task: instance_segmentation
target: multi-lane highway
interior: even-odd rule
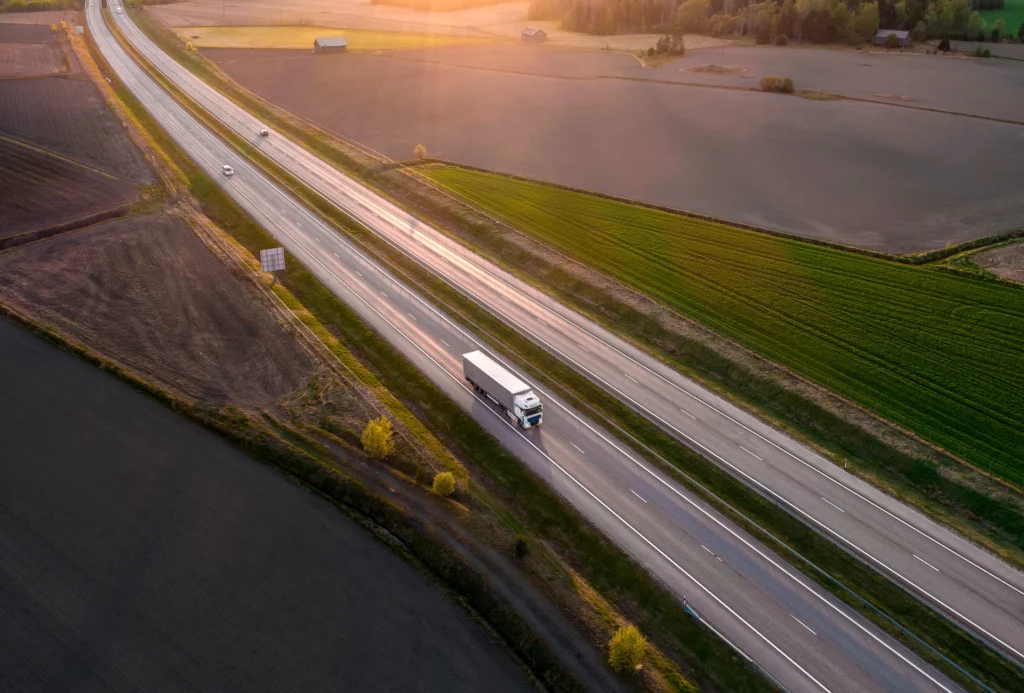
[[[266,155],[356,219],[618,397],[640,411],[684,442],[719,464],[826,535],[850,549],[1024,665],[1024,575],[926,517],[836,467],[806,447],[690,381],[677,372],[475,254],[386,201],[289,140],[277,135],[257,144]],[[125,14],[114,17],[131,42],[162,72],[213,115],[247,139],[266,126],[183,68],[151,42]],[[417,242],[409,243],[410,234],[416,234]]]
[[[541,391],[546,407],[544,427],[527,432],[519,430],[473,394],[461,377],[460,355],[482,344],[363,255],[191,116],[129,59],[110,34],[94,1],[87,9],[88,24],[111,67],[184,151],[324,283],[580,511],[698,611],[705,620],[792,691],[956,690],[955,686],[686,492],[636,459],[601,430],[571,410],[550,393]],[[841,514],[854,514],[857,506],[838,507],[848,493],[870,509],[887,500],[852,479],[836,476],[826,463],[574,314],[461,249],[277,134],[259,138],[264,125],[193,77],[146,39],[123,14],[113,16],[128,37],[156,66],[210,112],[363,223],[459,285],[506,318],[618,394],[661,420],[706,453],[746,474],[763,471],[733,455],[738,451],[763,464],[765,472],[802,489],[801,468],[832,482],[828,497]],[[224,163],[235,167],[233,178],[220,175]],[[683,414],[686,422],[668,412],[668,404]]]

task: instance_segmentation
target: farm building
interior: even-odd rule
[[[314,53],[320,54],[344,52],[347,48],[347,43],[344,37],[337,36],[335,37],[318,37],[314,42]]]
[[[546,41],[547,35],[545,31],[539,28],[531,27],[526,27],[521,31],[522,40],[529,42],[541,42]]]
[[[895,35],[897,38],[898,44],[900,48],[907,47],[910,43],[910,31],[890,30],[878,30],[872,40],[872,44],[879,46],[884,45],[887,38],[891,35]]]

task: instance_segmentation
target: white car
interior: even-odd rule
[[[122,10],[119,6],[117,9],[117,13],[120,14],[122,14]]]
[[[269,135],[269,131],[265,129],[259,131],[261,132],[259,133],[261,137],[268,137]]]
[[[227,177],[234,175],[234,169],[229,165],[224,165],[222,168],[223,174]]]

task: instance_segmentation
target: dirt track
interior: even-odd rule
[[[138,188],[132,184],[59,157],[0,137],[0,237],[6,237],[67,222],[130,202],[138,196]]]
[[[530,690],[525,678],[458,605],[329,504],[246,457],[218,438],[94,367],[59,350],[4,320],[0,322],[0,529],[4,550],[0,573],[0,690],[33,693],[45,691],[274,691],[304,693],[335,691],[509,692]]]
[[[179,218],[155,213],[113,221],[0,254],[0,297],[21,310],[37,315],[69,336],[129,366],[147,379],[208,405],[229,403],[244,407],[263,407],[304,385],[315,369],[309,357],[281,326],[268,306],[256,300],[242,281],[232,275]]]
[[[836,242],[899,253],[925,250],[1019,227],[1024,223],[1024,192],[1019,184],[1019,156],[1011,155],[1024,141],[1024,126],[854,101],[815,101],[782,95],[658,83],[649,79],[672,66],[643,71],[632,56],[518,45],[501,45],[379,55],[315,56],[284,51],[204,50],[242,85],[325,128],[399,159],[410,158],[416,144],[424,144],[432,155],[467,164],[636,199]],[[995,66],[972,63],[961,70],[957,61],[957,79],[996,79]],[[955,63],[937,58],[935,79],[955,98],[955,84],[945,81],[941,71]],[[669,76],[740,81],[736,77],[679,73],[675,66]],[[718,61],[713,50],[698,62]]]

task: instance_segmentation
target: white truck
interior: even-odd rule
[[[463,354],[464,377],[473,385],[474,389],[499,405],[511,419],[524,428],[531,428],[541,425],[543,417],[543,406],[531,387],[479,350]]]

